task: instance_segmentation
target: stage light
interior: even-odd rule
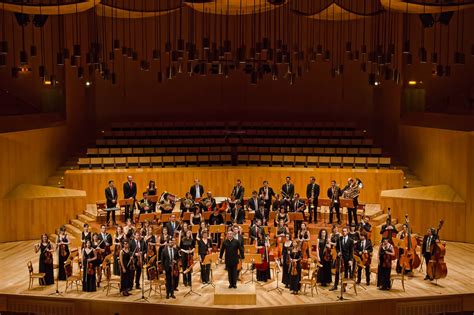
[[[417,85],[417,81],[411,80],[409,82],[408,80],[408,85],[414,86]]]
[[[86,87],[90,87],[92,84],[92,82],[90,81],[86,81],[85,83]]]
[[[375,86],[379,86],[380,84],[380,82],[379,81],[375,81],[374,84]]]

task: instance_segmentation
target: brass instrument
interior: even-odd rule
[[[361,187],[355,182],[354,182],[346,189],[345,189],[342,195],[343,198],[346,199],[354,199],[358,197],[360,193],[359,187]]]
[[[311,192],[311,195],[310,208],[312,211],[314,208],[314,184],[313,184]]]
[[[194,201],[191,199],[187,199],[187,198],[183,200],[182,199],[182,203],[187,210],[188,208],[188,212],[190,208],[194,205]]]
[[[333,207],[336,202],[337,198],[338,200],[340,190],[338,185],[337,184],[333,187],[331,187],[332,191],[332,196],[330,202],[330,207]]]

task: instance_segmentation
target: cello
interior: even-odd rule
[[[254,265],[256,269],[260,271],[264,271],[268,269],[269,267],[269,263],[268,246],[266,245],[269,245],[267,236],[263,236],[264,238],[264,246],[260,247],[257,252],[259,254],[262,256],[262,263],[256,264]]]
[[[430,245],[431,258],[429,262],[427,268],[427,273],[430,279],[441,279],[446,277],[448,271],[447,266],[444,260],[444,257],[446,253],[446,249],[445,244],[440,243],[438,235],[444,223],[444,219],[441,219],[439,225],[437,229],[435,238],[434,243]]]
[[[409,224],[408,213],[405,216],[405,223],[407,227],[407,234],[403,241],[403,245],[404,251],[400,258],[400,265],[403,269],[408,270],[413,270],[419,267],[421,263],[421,261],[416,251],[417,244],[416,237],[411,234],[411,229]]]
[[[385,229],[382,234],[381,232],[383,238],[387,238],[389,242],[393,247],[394,253],[396,255],[390,256],[392,260],[396,260],[399,255],[398,251],[398,247],[394,244],[393,239],[397,234],[397,230],[394,228],[392,229]],[[389,225],[393,227],[392,223],[391,210],[392,209],[388,208],[388,212],[387,223],[386,222],[387,228]]]

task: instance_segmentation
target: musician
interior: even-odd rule
[[[258,196],[258,195],[257,191],[253,191],[252,194],[252,198],[250,198],[247,202],[247,208],[250,210],[256,211],[258,209],[260,202],[261,204],[261,200]]]
[[[275,217],[274,221],[275,219],[274,225],[277,226],[280,221],[283,220],[286,226],[289,222],[290,221],[289,216],[284,207],[281,207],[279,210],[279,211]]]
[[[389,239],[390,242],[392,238],[392,235],[399,233],[398,232],[396,228],[392,223],[390,218],[387,218],[386,221],[387,222],[383,225],[382,225],[380,233],[382,236],[386,231],[388,236],[387,238]]]
[[[338,185],[337,185],[335,180],[331,180],[331,186],[329,187],[327,191],[327,195],[330,200],[330,208],[329,206],[330,214],[329,222],[332,226],[333,220],[334,209],[336,213],[337,223],[341,225],[340,212],[340,202],[341,190]]]
[[[54,279],[53,258],[53,254],[55,250],[53,246],[49,240],[47,234],[42,234],[41,236],[40,243],[36,244],[34,248],[36,253],[40,252],[39,259],[39,272],[45,274],[44,281],[43,279],[39,279],[40,285],[49,285],[54,284]]]
[[[225,253],[225,263],[228,274],[229,288],[237,288],[237,267],[240,259],[244,259],[244,251],[239,241],[235,239],[232,231],[228,231],[226,240],[222,244],[219,257],[221,261]]]
[[[321,286],[325,287],[332,282],[332,278],[331,269],[332,265],[331,246],[328,236],[327,229],[321,229],[318,234],[317,247],[317,255],[316,255],[318,262],[321,266],[318,270],[317,279],[317,283],[321,283]]]
[[[360,239],[360,233],[356,230],[356,226],[354,223],[350,225],[349,229],[350,229],[348,234],[350,238],[354,241],[354,245],[357,245]]]
[[[162,198],[160,201],[160,209],[162,214],[171,214],[174,208],[175,204],[174,199],[173,201],[170,193],[164,192]]]
[[[70,253],[69,249],[69,245],[70,243],[68,235],[67,235],[65,226],[61,226],[59,230],[59,233],[57,237],[56,245],[59,249],[58,268],[58,279],[61,280],[66,280],[66,273],[64,263],[68,258]]]
[[[135,182],[133,182],[133,180],[132,176],[127,176],[127,182],[124,183],[123,186],[124,199],[129,199],[133,200],[133,204],[131,205],[125,205],[125,219],[126,221],[128,217],[133,219],[133,211],[135,207],[136,198],[137,190],[137,186]]]
[[[136,289],[140,289],[140,280],[144,258],[145,245],[144,241],[141,236],[140,232],[136,231],[134,235],[134,240],[133,238],[130,242],[130,250],[133,254],[132,256],[134,261],[135,269],[134,275],[135,281],[135,287]]]
[[[83,231],[81,234],[81,248],[83,248],[85,247],[85,243],[87,240],[92,241],[92,235],[90,231],[89,230],[89,224],[85,223],[83,226]]]
[[[426,235],[424,236],[422,246],[422,254],[424,258],[426,265],[426,270],[428,273],[428,264],[431,259],[432,253],[432,245],[439,241],[437,234],[435,229],[431,227],[432,228],[429,228]],[[427,273],[424,279],[425,280],[432,280]]]
[[[277,227],[276,232],[276,237],[281,237],[282,239],[286,236],[285,235],[290,233],[288,226],[285,223],[284,219],[280,219],[280,220]]]
[[[254,224],[251,228],[250,226],[249,234],[250,240],[250,245],[252,245],[258,238],[259,233],[263,233],[260,231],[264,229],[261,226],[262,222],[260,219],[256,219]]]
[[[233,234],[235,239],[239,241],[242,247],[243,249],[244,247],[244,238],[242,234],[242,231],[239,225],[235,224],[232,227]]]
[[[353,240],[348,236],[348,230],[345,226],[342,230],[342,236],[338,240],[336,246],[336,250],[338,254],[339,263],[343,263],[344,275],[345,278],[349,278],[349,274],[352,269],[354,248],[354,244]],[[339,282],[339,266],[336,266],[335,280],[334,285],[330,290],[331,291],[337,290]],[[350,277],[352,277],[351,273]]]
[[[242,204],[243,204],[244,198],[245,188],[242,186],[241,181],[240,179],[237,179],[236,184],[233,188],[231,194],[231,200],[233,203],[238,200]]]
[[[176,280],[176,268],[178,268],[177,264],[179,257],[179,251],[175,248],[175,244],[174,239],[170,239],[166,248],[162,252],[161,262],[166,276],[166,294],[167,292],[166,298],[169,299],[170,297],[174,299],[176,298],[174,294],[176,284],[179,279],[179,271]]]
[[[96,271],[96,282],[97,282],[96,286],[100,288],[100,285],[102,277],[102,264],[104,256],[105,248],[102,248],[102,243],[104,243],[99,240],[99,234],[93,232],[91,245],[94,250],[95,254],[94,267]]]
[[[206,211],[212,211],[217,208],[216,200],[212,197],[212,192],[208,191],[205,198],[201,200],[200,206],[203,212]]]
[[[292,199],[293,199],[295,191],[295,188],[293,183],[291,183],[291,177],[289,176],[287,176],[285,182],[282,186],[281,191],[283,199],[282,201],[286,207],[287,206],[288,206]]]
[[[210,279],[210,270],[211,264],[208,264],[204,265],[203,263],[206,256],[206,255],[211,254],[212,250],[212,243],[210,239],[208,237],[208,233],[206,229],[201,232],[201,236],[198,243],[198,253],[200,258],[201,276],[201,280],[203,284],[205,284],[209,283]]]
[[[391,261],[392,261],[391,257],[395,255],[393,245],[390,244],[388,239],[384,238],[382,241],[382,244],[379,249],[379,260],[377,276],[377,287],[382,290],[390,290],[391,286],[390,273],[391,275]]]
[[[300,194],[296,193],[293,200],[292,201],[290,208],[290,212],[297,212],[302,213],[303,219],[304,220],[305,220],[305,216],[304,211],[306,207],[305,203],[300,199]],[[298,237],[298,233],[302,222],[301,220],[294,220],[294,233],[296,239]]]
[[[191,195],[193,200],[197,199],[198,198],[202,198],[204,194],[204,188],[200,183],[199,179],[196,178],[194,181],[194,185],[191,186],[189,191]]]
[[[369,237],[369,233],[371,233],[372,227],[370,223],[369,224],[370,218],[371,217],[367,216],[368,215],[364,216],[362,221],[359,225],[359,231],[360,233],[364,232],[367,233],[367,238],[371,238]]]
[[[300,245],[296,244],[292,248],[289,256],[290,260],[289,271],[289,287],[291,294],[297,295],[300,289],[301,271],[301,260],[302,254],[300,249]]]
[[[155,260],[156,262],[156,258],[157,250],[156,252],[157,239],[154,233],[153,232],[153,227],[149,225],[147,229],[147,233],[144,237],[144,243],[146,250],[147,255],[146,256],[147,274],[148,280],[150,276],[148,270],[148,269],[153,266]]]
[[[104,250],[104,251],[107,256],[110,252],[110,247],[112,244],[112,237],[106,230],[106,226],[102,224],[101,227],[100,234],[98,235],[98,239],[100,243],[100,248]]]
[[[254,221],[258,219],[261,220],[262,224],[262,225],[266,226],[268,221],[269,215],[269,210],[265,208],[265,206],[263,202],[259,205],[259,208],[257,212],[256,210],[254,217]]]
[[[148,192],[144,191],[142,195],[143,195],[143,197],[139,202],[139,210],[140,214],[148,213],[152,213],[153,210],[151,204],[148,199]]]
[[[202,210],[198,207],[196,207],[195,212],[191,212],[190,217],[190,225],[192,226],[196,225],[200,225],[203,220],[204,222],[204,219],[202,215]]]
[[[150,180],[147,188],[147,192],[148,196],[156,196],[158,192],[157,189],[156,184],[154,180]],[[156,209],[156,202],[149,201],[150,205],[150,209],[151,207],[152,211],[155,211]]]
[[[181,213],[181,218],[183,218],[185,212],[189,212],[192,214],[196,211],[197,207],[196,207],[191,195],[189,192],[186,192],[185,199],[181,201],[180,207]]]
[[[358,266],[357,275],[357,284],[360,284],[361,282],[362,269],[365,269],[366,283],[367,286],[371,285],[370,284],[370,270],[371,258],[373,251],[373,247],[370,239],[366,239],[367,235],[366,233],[361,233],[360,236],[360,240],[358,244],[356,244],[355,252],[361,259],[364,263],[364,255],[367,256],[368,261],[366,263],[363,267]]]
[[[96,269],[97,259],[96,252],[93,248],[90,240],[85,241],[85,246],[82,252],[83,280],[82,278],[83,290],[85,292],[96,292]]]
[[[314,215],[314,223],[317,223],[317,214],[318,200],[320,192],[320,187],[317,183],[316,185],[315,177],[311,175],[309,184],[307,186],[306,192],[306,196],[308,200],[308,204],[309,208],[308,207],[309,217],[309,223],[312,223],[313,213]]]
[[[286,209],[288,205],[287,204],[280,196],[281,195],[277,194],[275,196],[275,200],[273,201],[271,210],[274,211],[279,211],[280,208]],[[288,203],[289,205],[289,202]]]
[[[180,244],[180,249],[181,259],[183,274],[183,280],[184,286],[191,286],[192,277],[192,273],[193,259],[195,247],[195,242],[193,238],[191,230],[187,230],[185,236],[181,239]],[[191,269],[187,272],[183,272],[189,268]]]
[[[245,220],[245,212],[240,201],[237,201],[234,208],[230,208],[230,213],[231,221],[232,223],[243,224]]]
[[[117,201],[118,195],[116,187],[114,186],[114,182],[113,180],[109,180],[107,189],[106,187],[105,189],[106,207],[110,209],[111,208],[116,208],[117,206]],[[107,211],[107,213],[106,222],[108,226],[110,222],[110,213],[112,213],[112,220],[114,227],[116,224],[115,211]]]
[[[262,188],[261,186],[258,193],[264,204],[265,208],[268,212],[270,210],[271,202],[272,204],[272,199],[275,195],[275,193],[272,188],[271,186],[270,188],[268,181],[264,180]]]
[[[355,181],[351,178],[348,178],[348,183],[341,192],[342,192],[344,198],[351,199],[352,199],[353,203],[353,207],[347,208],[348,212],[348,224],[351,225],[354,218],[354,221],[357,226],[358,224],[357,212],[358,202],[359,190],[357,182]]]
[[[146,236],[148,232],[148,228],[150,227],[150,222],[147,220],[146,219],[143,223],[143,225],[141,229],[140,228],[140,233],[142,237],[145,237]]]
[[[116,231],[114,238],[113,244],[115,249],[114,250],[114,259],[113,274],[118,276],[122,273],[120,273],[121,268],[119,260],[120,250],[123,246],[124,243],[128,243],[129,242],[125,242],[125,234],[124,234],[122,226],[118,225],[120,226],[117,226]]]
[[[175,232],[178,230],[178,222],[176,222],[176,216],[175,214],[171,214],[171,215],[168,222],[167,221],[166,225],[165,225],[171,237],[174,237]]]
[[[162,234],[159,236],[158,241],[159,246],[158,251],[158,259],[161,259],[163,249],[167,246],[170,239],[171,239],[171,235],[170,235],[167,227],[165,225],[162,229]],[[161,261],[157,262],[162,266]]]
[[[255,264],[256,271],[257,277],[257,281],[267,282],[270,277],[269,255],[268,254],[270,244],[266,235],[263,229],[261,229],[258,234],[256,248],[258,253],[261,254],[262,259],[262,263],[258,264]]]
[[[203,220],[204,221],[201,221],[199,229],[197,235],[197,239],[201,239],[202,233],[203,231],[207,231],[208,233],[208,226],[207,222]]]
[[[130,241],[132,239],[135,232],[135,226],[134,226],[131,218],[129,218],[126,220],[126,224],[124,228],[125,239],[126,241]]]
[[[398,255],[396,265],[396,270],[397,274],[401,273],[403,268],[400,264],[400,260],[401,258],[405,252],[405,248],[402,246],[398,246]],[[401,244],[403,241],[407,236],[408,238],[408,228],[406,224],[402,224],[402,230],[398,232],[397,236],[396,237],[398,241],[399,239]],[[411,270],[405,269],[405,274],[407,274],[411,272]]]
[[[210,216],[208,221],[209,225],[222,225],[225,223],[223,215],[222,215],[216,207],[213,212]],[[221,236],[220,233],[212,233],[212,240],[214,245],[215,243],[217,247],[220,247],[221,240]]]
[[[292,250],[293,244],[290,233],[286,233],[284,238],[284,242],[282,248],[283,271],[282,276],[282,283],[285,284],[285,288],[289,288],[290,284],[290,276],[289,272],[290,262],[290,254]]]
[[[130,267],[131,263],[131,254],[129,248],[129,243],[124,241],[123,247],[120,251],[119,255],[120,273],[120,291],[121,295],[126,296],[130,295],[129,291],[132,290],[133,284],[133,277],[132,272]]]

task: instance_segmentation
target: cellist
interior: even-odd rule
[[[427,232],[423,239],[422,248],[422,254],[424,258],[426,265],[426,272],[427,272],[425,277],[424,280],[431,280],[428,274],[428,265],[432,255],[431,250],[432,244],[433,244],[438,241],[438,237],[436,234],[436,230],[432,227],[430,227]]]

